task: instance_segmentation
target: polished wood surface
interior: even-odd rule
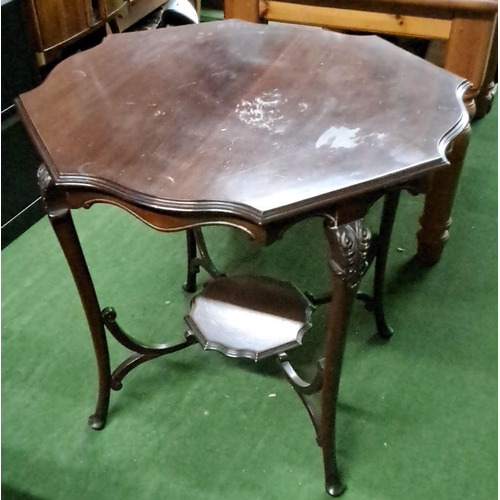
[[[57,183],[66,186],[85,186],[151,207],[174,211],[219,211],[238,215],[258,223],[268,222],[284,214],[299,213],[362,192],[406,179],[447,163],[444,148],[464,121],[463,108],[457,97],[465,88],[462,80],[375,37],[353,37],[317,29],[284,25],[264,27],[232,20],[200,26],[110,36],[102,45],[61,63],[40,87],[20,97],[20,109],[35,141],[43,145],[43,159]],[[179,48],[173,54],[170,48],[173,44]]]

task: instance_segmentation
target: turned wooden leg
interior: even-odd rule
[[[495,80],[495,76],[498,66],[498,24],[496,27],[488,63],[484,79],[484,82],[478,95],[476,98],[476,112],[475,119],[481,119],[490,111],[493,101],[493,94],[496,83]]]
[[[431,187],[426,196],[423,214],[420,219],[421,227],[417,235],[418,244],[417,259],[421,265],[428,267],[434,265],[440,260],[448,234],[451,221],[451,213],[454,199],[469,139],[468,130],[454,141],[453,151],[448,156],[451,166],[438,172],[434,175]],[[483,83],[496,25],[496,15],[492,14],[488,17],[457,18],[453,20],[449,39],[446,46],[445,68],[450,71],[467,79],[472,85],[466,92],[464,96],[464,102],[472,119],[476,111],[475,99]]]
[[[418,245],[417,260],[422,266],[429,267],[437,263],[440,258],[448,236],[448,231],[451,224],[451,214],[461,170],[464,162],[470,135],[470,125],[453,141],[452,150],[448,155],[450,166],[443,168],[434,174],[430,188],[426,196],[424,210],[420,220],[420,229],[417,234]]]
[[[224,0],[224,18],[227,19],[235,18],[250,22],[258,23],[261,22],[259,14],[259,0]]]
[[[326,220],[324,228],[330,247],[331,256],[330,263],[332,274],[332,297],[328,311],[323,374],[323,384],[321,401],[320,443],[323,452],[326,490],[331,496],[338,496],[343,493],[345,488],[339,476],[336,454],[335,420],[342,360],[344,351],[347,327],[350,310],[361,278],[368,266],[367,257],[371,236],[369,231],[362,221],[358,221],[338,227],[334,221]]]
[[[107,342],[101,313],[95,290],[69,209],[60,205],[55,187],[47,168],[43,164],[38,171],[39,186],[44,201],[48,216],[68,263],[79,293],[90,331],[93,343],[98,369],[98,398],[95,413],[89,417],[89,425],[94,429],[99,430],[104,428],[108,413],[111,384],[110,362]]]
[[[492,46],[496,24],[496,16],[492,14],[491,16],[483,18],[472,17],[468,18],[457,18],[453,20],[449,38],[446,44],[445,63],[444,68],[464,78],[471,82],[471,86],[464,95],[464,101],[469,112],[471,119],[475,116],[476,109],[475,100],[483,84]]]

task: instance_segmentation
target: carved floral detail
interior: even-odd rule
[[[325,223],[325,230],[330,241],[331,251],[330,267],[335,274],[351,288],[356,288],[368,267],[367,255],[370,247],[371,234],[368,228],[362,220],[358,220],[338,227],[332,220]]]

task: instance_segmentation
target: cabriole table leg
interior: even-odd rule
[[[57,190],[46,167],[42,164],[38,173],[39,185],[49,219],[57,237],[67,261],[76,284],[87,320],[93,343],[98,369],[98,398],[95,413],[89,417],[89,425],[96,430],[104,429],[108,413],[111,384],[111,376],[109,354],[103,321],[93,282],[89,271],[69,209],[58,202]]]
[[[373,299],[373,308],[378,334],[381,338],[388,339],[393,335],[393,330],[387,323],[384,308],[384,300],[385,278],[390,242],[401,191],[397,189],[386,194],[383,210],[376,253],[374,282]]]
[[[338,496],[342,494],[345,488],[339,475],[336,457],[336,444],[335,433],[336,411],[342,361],[345,345],[347,326],[351,307],[354,300],[359,283],[368,266],[367,256],[371,237],[370,233],[363,221],[358,221],[338,227],[333,220],[326,219],[324,227],[325,233],[329,243],[331,256],[330,263],[332,274],[332,299],[329,305],[327,320],[327,329],[325,343],[325,356],[323,374],[323,385],[321,399],[321,416],[320,443],[323,453],[325,476],[325,486],[328,493],[332,496]]]

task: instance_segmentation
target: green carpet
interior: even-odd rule
[[[195,346],[144,365],[125,378],[123,390],[112,394],[110,419],[104,432],[94,432],[85,423],[95,404],[96,375],[90,340],[74,284],[47,219],[43,219],[2,252],[2,499],[153,499],[324,499],[321,455],[308,418],[293,390],[281,377],[274,360],[258,363],[231,360]],[[451,236],[440,264],[429,271],[419,271],[412,263],[418,217],[423,198],[403,195],[392,242],[388,274],[387,312],[396,334],[387,344],[375,339],[373,317],[357,302],[353,311],[341,386],[338,419],[339,464],[348,486],[344,500],[459,499],[491,500],[497,497],[497,106],[488,116],[473,126],[474,132],[455,207]],[[184,281],[185,235],[157,233],[115,207],[97,206],[74,216],[102,304],[116,307],[121,325],[130,333],[150,342],[180,339],[189,298],[179,287]],[[328,288],[327,254],[320,221],[314,220],[295,225],[278,244],[260,250],[232,229],[212,228],[205,230],[214,261],[226,272],[251,271],[289,279],[304,289],[320,292]],[[325,310],[319,308],[304,348],[292,354],[305,373],[310,372],[321,346]],[[113,362],[118,363],[126,352],[111,342]],[[366,276],[362,288],[369,290],[372,276]]]

